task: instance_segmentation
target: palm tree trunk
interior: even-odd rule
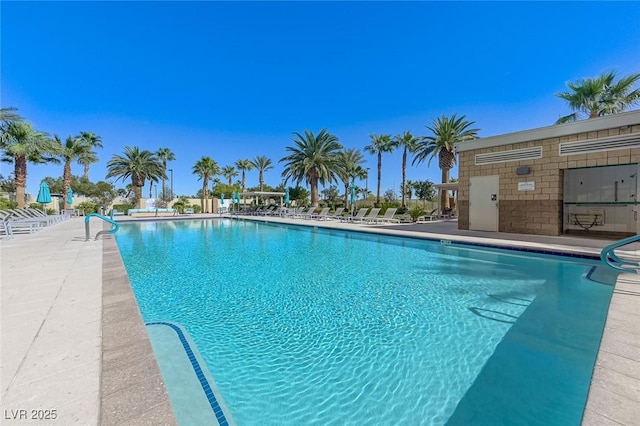
[[[349,210],[350,209],[349,202],[350,197],[349,196],[349,190],[350,188],[347,180],[346,182],[344,182],[345,187],[345,191],[344,202],[346,209]]]
[[[441,189],[441,206],[442,210],[450,208],[448,192],[448,190]],[[442,183],[449,183],[450,177],[450,169],[446,168],[442,168]],[[441,213],[443,212],[438,212]]]
[[[401,204],[402,208],[406,208],[406,202],[405,197],[406,199],[406,168],[407,154],[407,150],[406,145],[403,152],[402,169],[402,202]]]
[[[202,192],[203,197],[201,201],[201,211],[204,213],[208,213],[208,179],[203,179],[203,185]]]
[[[89,167],[91,167],[87,164],[85,164],[84,167],[83,177],[88,180],[89,178]]]
[[[263,182],[264,184],[263,177],[263,173],[262,169],[259,173],[259,177],[260,191],[261,193],[263,190]]]
[[[380,207],[380,199],[381,183],[381,179],[382,159],[382,153],[378,151],[378,171],[377,190],[376,207]]]
[[[70,187],[71,181],[71,165],[70,160],[66,160],[64,165],[63,172],[63,181],[64,191],[63,195],[64,203],[64,208],[66,209],[72,207],[67,203],[67,199],[66,195]]]
[[[163,169],[162,188],[162,198],[164,199],[168,198],[166,192],[166,181],[164,177],[165,175],[166,177],[167,165],[165,160],[163,163]]]
[[[311,176],[310,182],[311,186],[311,207],[318,207],[318,178],[315,176]]]
[[[135,185],[134,188],[134,195],[136,199],[136,208],[140,209],[143,208],[142,203],[142,186],[139,186]]]
[[[246,181],[246,176],[244,168],[242,171],[242,191],[244,192],[246,185],[245,187]]]
[[[18,204],[18,208],[25,208],[25,192],[27,173],[27,162],[25,156],[16,156],[15,161],[14,172],[16,188],[16,200]]]

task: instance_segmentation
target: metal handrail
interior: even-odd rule
[[[607,266],[617,271],[639,273],[640,263],[633,261],[623,259],[615,254],[615,250],[623,246],[634,243],[640,242],[640,235],[635,235],[617,241],[604,247],[601,252],[600,257],[603,263]]]
[[[101,219],[111,224],[112,228],[108,230],[103,230],[98,232],[95,237],[94,241],[98,239],[101,234],[109,233],[113,234],[119,230],[120,226],[116,221],[111,218],[101,215],[97,213],[91,213],[85,217],[85,241],[88,241],[90,238],[90,226],[89,222],[91,217],[96,217]]]

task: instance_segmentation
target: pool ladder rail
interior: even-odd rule
[[[623,259],[615,253],[615,250],[620,248],[626,245],[640,242],[640,235],[635,235],[617,241],[604,247],[601,252],[600,257],[603,263],[610,268],[620,272],[640,274],[640,262],[637,260]]]
[[[103,230],[98,232],[95,237],[94,241],[97,240],[100,235],[108,233],[113,234],[119,230],[120,226],[111,216],[111,218],[101,215],[97,213],[91,213],[85,217],[85,241],[90,241],[90,221],[91,217],[96,217],[111,224],[112,228],[108,230]]]

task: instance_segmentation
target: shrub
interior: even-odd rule
[[[89,201],[85,201],[85,202],[80,203],[75,207],[79,210],[84,210],[85,215],[98,212],[97,207],[98,206],[94,203]]]
[[[4,197],[0,197],[0,210],[4,210],[13,209],[17,208],[18,204],[14,201],[10,201],[10,200]]]
[[[114,210],[124,212],[124,215],[128,215],[128,210],[134,208],[134,205],[132,204],[114,204],[112,208]]]
[[[195,214],[197,214],[201,212],[202,210],[200,205],[198,204],[195,204],[191,205],[191,207],[193,210]]]
[[[417,222],[418,217],[422,216],[425,212],[422,207],[418,206],[415,206],[409,210],[409,214],[413,222]]]

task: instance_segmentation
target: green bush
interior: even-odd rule
[[[391,201],[383,201],[385,202],[381,202],[380,206],[381,210],[380,209],[380,214],[384,214],[388,208],[398,208],[400,207],[400,203],[399,202]]]
[[[134,208],[134,205],[132,204],[114,204],[112,208],[114,210],[121,211],[119,212],[124,212],[124,215],[128,215],[128,210]]]
[[[416,222],[418,218],[419,217],[425,214],[425,212],[422,207],[418,206],[412,207],[414,208],[409,209],[409,214],[413,222]]]
[[[81,211],[84,210],[85,215],[98,212],[98,208],[96,204],[89,201],[85,201],[77,205],[76,208]]]
[[[10,200],[4,197],[0,197],[0,210],[4,210],[13,209],[17,208],[18,204],[14,201],[10,201]]]
[[[58,213],[55,209],[49,208],[50,209],[46,209],[46,214],[49,215],[56,215]]]
[[[197,214],[201,212],[202,210],[201,206],[198,204],[193,204],[191,207],[193,210],[195,214]]]

